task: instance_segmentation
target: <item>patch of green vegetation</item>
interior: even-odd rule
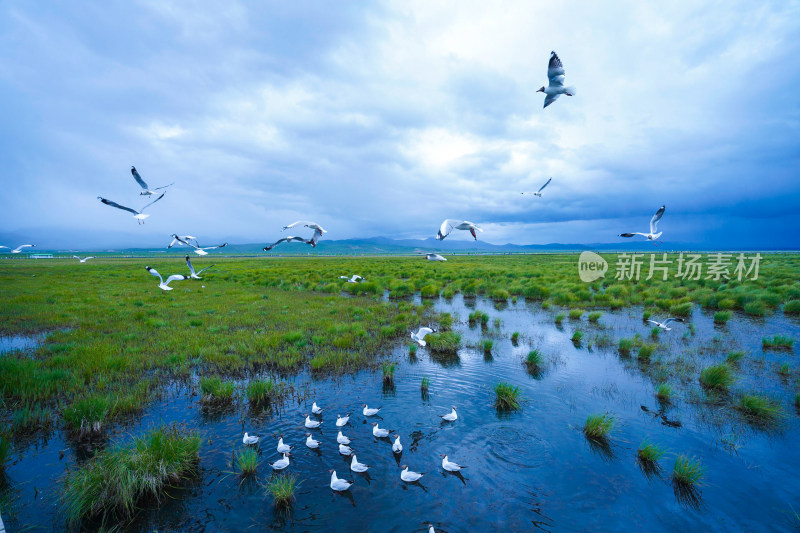
[[[704,368],[701,372],[699,380],[702,386],[708,389],[719,390],[727,390],[733,383],[735,379],[728,365],[724,363]]]
[[[569,318],[572,320],[579,320],[585,312],[583,309],[571,309],[568,314]]]
[[[791,337],[780,335],[775,335],[772,337],[764,337],[762,340],[762,349],[780,349],[791,350],[793,349],[794,339]]]
[[[490,354],[492,350],[493,346],[493,341],[489,339],[485,339],[481,341],[481,345],[482,349],[485,354]]]
[[[559,326],[562,324],[565,317],[566,316],[562,313],[560,313],[556,315],[555,320],[556,325],[560,325]]]
[[[766,307],[763,302],[759,301],[754,301],[744,304],[744,310],[748,315],[757,316],[764,316],[768,313]]]
[[[498,288],[491,291],[491,298],[496,301],[505,301],[509,299],[510,295],[508,291],[504,289],[500,289]]]
[[[640,348],[638,354],[638,360],[643,363],[649,363],[656,348],[656,344],[643,344]]]
[[[396,364],[393,362],[382,362],[382,375],[384,383],[389,384],[394,382],[394,377],[396,370]]]
[[[594,414],[587,417],[583,430],[586,437],[593,440],[602,442],[607,441],[608,437],[614,429],[615,427],[616,420],[614,416],[609,414]]]
[[[461,345],[461,335],[451,331],[447,332],[429,334],[426,338],[429,347],[432,352],[441,353],[457,353],[457,351]]]
[[[656,389],[655,395],[657,399],[664,402],[668,402],[672,400],[674,393],[672,386],[666,383],[660,383]]]
[[[272,495],[275,507],[280,508],[285,508],[291,505],[295,497],[296,488],[299,484],[297,482],[297,476],[289,474],[282,474],[271,479],[266,488],[268,493]]]
[[[726,359],[726,363],[733,365],[738,364],[744,356],[744,352],[740,351],[732,351],[727,354]]]
[[[422,392],[426,392],[429,390],[430,384],[430,379],[426,376],[424,376],[421,381],[421,386],[420,384],[421,390]]]
[[[655,467],[660,459],[666,451],[660,446],[650,443],[645,439],[640,445],[637,451],[637,459],[641,462],[650,466]]]
[[[673,483],[686,487],[697,487],[702,485],[702,480],[705,474],[705,469],[698,459],[681,454],[677,456],[673,467],[672,478]]]
[[[236,455],[236,462],[241,475],[244,476],[250,476],[255,474],[259,463],[258,454],[252,447],[246,447]]]
[[[64,482],[62,501],[65,514],[69,523],[75,526],[86,519],[96,519],[105,527],[118,525],[120,520],[129,519],[137,510],[137,503],[146,497],[159,502],[165,497],[165,490],[195,475],[201,441],[198,436],[188,435],[176,427],[168,428],[162,427],[134,440],[128,447],[116,447],[100,451],[90,460],[68,475]]]
[[[529,370],[529,371],[538,372],[543,368],[544,364],[544,359],[542,355],[539,351],[534,349],[529,352],[526,358],[525,363]]]
[[[676,304],[669,307],[670,314],[681,317],[690,317],[692,313],[693,305],[691,302],[683,302],[685,303]]]
[[[783,307],[783,313],[785,314],[800,315],[800,299],[795,299],[787,302]]]
[[[763,424],[770,424],[785,416],[785,414],[779,403],[772,399],[762,395],[750,394],[746,394],[741,397],[737,407],[740,410],[749,418],[756,422]]]
[[[517,345],[519,340],[520,334],[518,331],[514,331],[511,336],[511,340],[512,344],[516,346]]]
[[[595,312],[591,312],[588,314],[588,318],[589,322],[594,323],[598,323],[599,320],[603,313],[598,311],[593,311]]]
[[[246,389],[246,394],[249,404],[256,407],[264,407],[269,405],[274,402],[279,401],[284,397],[287,392],[286,384],[282,382],[276,382],[271,379],[264,379],[260,380],[251,380]]]
[[[505,411],[515,411],[520,409],[520,402],[519,398],[521,394],[520,388],[504,382],[500,382],[494,387],[495,395],[495,406],[498,410]]]
[[[414,343],[409,345],[409,355],[414,356],[415,356],[418,349],[418,344]]]
[[[778,374],[784,377],[787,377],[791,375],[791,368],[789,364],[790,363],[785,363],[781,364],[777,371]]]
[[[10,455],[11,447],[11,443],[8,437],[4,435],[0,434],[0,473],[4,472],[6,462],[7,462]]]
[[[235,388],[234,382],[230,381],[224,381],[218,376],[200,378],[199,382],[201,393],[201,401],[210,404],[228,404],[232,402]]]
[[[731,317],[731,311],[717,311],[714,315],[714,323],[722,325],[727,323]]]
[[[571,338],[572,342],[577,345],[580,345],[581,342],[583,337],[583,333],[579,330],[576,330],[573,334]]]
[[[619,340],[618,346],[618,350],[621,355],[626,356],[630,356],[631,352],[634,347],[634,340],[624,338]]]

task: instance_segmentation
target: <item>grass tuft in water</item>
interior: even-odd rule
[[[771,348],[772,349],[780,349],[791,350],[793,347],[794,339],[791,337],[780,335],[775,335],[772,337],[764,337],[762,340],[762,347],[765,349]]]
[[[573,334],[571,338],[572,342],[578,346],[581,342],[583,337],[583,333],[579,330],[576,330]]]
[[[657,388],[655,395],[658,400],[665,402],[671,401],[674,393],[672,386],[667,383],[660,383]]]
[[[777,371],[778,374],[784,377],[787,377],[791,375],[791,369],[789,363],[784,363],[782,364],[781,364]]]
[[[779,403],[763,395],[756,395],[746,394],[740,398],[737,408],[753,421],[765,424],[773,423],[785,416],[785,414]]]
[[[731,317],[731,311],[717,311],[714,315],[714,323],[717,324],[722,325],[727,323]]]
[[[433,334],[429,334],[427,337],[429,347],[432,352],[443,353],[457,353],[458,350],[461,344],[461,336],[458,334],[450,331]]]
[[[555,320],[556,325],[560,325],[559,326],[562,324],[565,317],[566,316],[562,313],[560,313],[556,315]]]
[[[297,480],[297,476],[289,474],[284,474],[273,478],[266,486],[267,490],[273,497],[275,507],[280,508],[285,508],[291,505],[295,497],[296,489],[298,485]]]
[[[544,359],[542,355],[539,351],[534,349],[529,352],[526,358],[525,363],[529,370],[534,371],[539,371],[543,367]]]
[[[277,383],[269,378],[262,380],[254,380],[249,383],[246,390],[247,399],[250,405],[256,407],[264,407],[271,404],[272,402],[280,400],[286,392],[284,383]]]
[[[495,405],[498,410],[511,410],[515,411],[520,409],[519,399],[521,392],[520,388],[516,387],[504,382],[499,382],[495,387]]]
[[[413,356],[416,355],[418,348],[418,344],[414,343],[409,345],[409,355]]]
[[[136,512],[138,502],[144,498],[153,498],[159,502],[163,499],[165,489],[195,475],[201,441],[199,437],[181,431],[176,427],[167,428],[162,427],[134,440],[131,445],[103,450],[99,452],[76,471],[69,473],[65,481],[62,502],[68,522],[74,526],[86,519],[98,519],[103,526],[118,524],[120,519],[127,519]]]
[[[673,467],[672,478],[673,483],[677,484],[684,487],[697,487],[702,486],[702,482],[705,472],[705,467],[703,467],[698,459],[681,454],[677,456]]]
[[[649,363],[656,348],[656,344],[643,344],[640,348],[638,354],[638,360],[643,363]]]
[[[252,447],[248,447],[238,453],[236,457],[236,462],[242,476],[248,476],[253,475],[256,473],[259,461],[258,460],[258,453]]]
[[[430,379],[426,376],[422,378],[420,388],[422,392],[428,392],[430,385]]]
[[[595,414],[587,417],[583,430],[586,437],[593,440],[602,442],[607,440],[609,435],[613,430],[615,426],[615,416],[608,414]]]
[[[649,470],[654,471],[660,470],[660,466],[658,464],[659,459],[664,455],[665,451],[662,447],[648,442],[646,440],[642,442],[637,451],[637,459],[643,467]]]
[[[720,364],[702,369],[699,379],[702,386],[708,389],[721,390],[726,390],[732,385],[735,379],[728,365],[726,364]]]
[[[516,331],[514,332],[513,332],[511,336],[511,340],[512,344],[516,346],[519,340],[520,334],[520,333]]]
[[[783,314],[789,314],[800,315],[800,300],[795,299],[788,302],[783,306]]]
[[[726,358],[726,362],[730,364],[738,364],[745,354],[741,351],[732,351],[727,354]]]
[[[396,364],[393,362],[382,362],[382,374],[384,383],[389,384],[394,382],[394,377],[396,369]]]
[[[232,381],[222,381],[220,377],[208,377],[200,378],[201,402],[212,404],[223,404],[232,403],[235,386]]]
[[[486,340],[482,340],[481,345],[484,354],[490,354],[492,350],[493,346],[493,341],[489,339],[484,339]]]
[[[598,311],[594,311],[596,312],[591,312],[588,314],[588,318],[589,322],[594,323],[598,323],[599,320],[603,313]]]

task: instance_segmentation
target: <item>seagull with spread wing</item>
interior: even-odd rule
[[[168,285],[173,281],[185,280],[190,279],[189,276],[179,275],[170,275],[165,282],[159,272],[149,266],[145,266],[146,270],[152,275],[159,278],[160,282],[158,287],[167,292],[174,289]]]
[[[190,271],[190,275],[189,278],[196,279],[203,279],[199,275],[203,272],[213,267],[214,265],[209,266],[204,268],[197,272],[196,273],[194,269],[189,256],[187,255],[185,258],[188,267]]]
[[[278,245],[284,242],[301,242],[306,244],[310,244],[308,240],[298,236],[289,236],[282,238],[275,242],[264,247],[263,250],[266,251],[270,251]]]
[[[17,254],[21,252],[23,248],[30,247],[34,247],[37,245],[29,244],[23,244],[12,250],[10,250],[10,253],[15,254]],[[0,246],[0,248],[10,248],[6,246]]]
[[[536,92],[544,92],[546,96],[543,107],[545,108],[558,99],[561,94],[565,94],[569,96],[576,94],[575,87],[564,87],[565,71],[562,63],[555,51],[551,51],[547,73],[549,81],[547,87],[542,87]]]
[[[435,253],[429,253],[425,254],[425,256],[428,261],[434,261],[443,262],[447,261],[447,259],[440,255]]]
[[[93,256],[88,256],[82,259],[79,257],[75,255],[72,256],[72,257],[79,260],[80,263],[85,263],[87,260],[92,259],[95,257]]]
[[[142,207],[140,211],[135,210],[99,196],[97,197],[101,202],[105,204],[128,212],[133,213],[133,217],[137,220],[139,224],[143,224],[145,219],[151,215],[143,213],[143,210],[157,202],[164,197],[165,193],[163,193],[151,202]]]
[[[173,243],[177,241],[182,244],[194,248],[194,252],[198,255],[203,256],[208,255],[207,250],[222,248],[226,247],[228,243],[224,243],[220,245],[211,246],[205,247],[200,247],[198,242],[195,237],[190,237],[195,240],[195,244],[189,241],[180,236],[173,234]],[[171,245],[167,248],[171,248],[172,244]]]
[[[637,232],[620,234],[619,236],[629,238],[635,235],[640,235],[652,241],[657,245],[656,240],[660,237],[663,232],[656,233],[658,223],[662,217],[665,211],[665,207],[663,204],[653,216],[650,222],[650,232],[648,233]]]
[[[296,221],[290,224],[283,227],[281,231],[288,229],[293,228],[300,225],[313,229],[322,233],[326,233],[328,232],[318,224],[314,222],[308,221],[304,221]]]
[[[541,193],[544,188],[552,181],[552,178],[549,178],[545,184],[536,192],[532,193],[534,196],[541,197],[542,195]],[[522,195],[523,195],[527,193],[523,192]]]
[[[189,235],[179,236],[176,234],[172,234],[173,239],[169,245],[168,245],[167,249],[170,249],[177,244],[179,246],[189,245],[188,241],[194,240],[196,245],[199,246],[199,244],[196,237]]]
[[[452,219],[445,219],[441,225],[436,238],[439,240],[444,240],[454,229],[461,230],[468,230],[475,240],[477,240],[476,230],[482,232],[484,231],[475,224],[471,222]]]
[[[131,173],[134,178],[139,185],[143,190],[140,195],[148,195],[158,194],[154,191],[164,189],[171,186],[175,183],[174,182],[168,185],[154,188],[150,189],[147,184],[142,178],[136,168],[133,165],[131,168]]]

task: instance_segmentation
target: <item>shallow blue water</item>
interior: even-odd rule
[[[440,531],[572,531],[576,530],[645,531],[781,531],[792,527],[792,509],[800,510],[800,482],[794,474],[800,464],[798,416],[792,405],[794,379],[778,378],[773,366],[788,360],[797,372],[792,352],[761,352],[761,337],[778,333],[800,338],[800,325],[781,316],[755,320],[738,315],[724,328],[715,327],[710,316],[695,313],[696,335],[684,337],[685,325],[660,336],[664,352],[685,354],[700,367],[723,360],[730,349],[747,351],[735,390],[767,392],[780,400],[788,415],[779,431],[755,429],[728,407],[707,405],[695,378],[675,385],[680,398],[662,413],[681,427],[664,426],[651,380],[632,362],[621,359],[614,349],[587,348],[596,334],[614,339],[650,333],[636,309],[604,314],[598,326],[566,319],[561,329],[552,322],[556,312],[520,302],[498,311],[489,300],[437,301],[436,310],[453,312],[464,345],[457,358],[438,359],[422,348],[410,359],[405,341],[391,355],[399,364],[393,389],[382,386],[380,374],[365,372],[343,378],[318,380],[304,374],[291,379],[302,399],[292,398],[279,413],[254,414],[242,403],[224,412],[203,409],[190,387],[176,386],[142,416],[110,430],[109,442],[128,442],[132,436],[164,422],[180,422],[203,435],[199,478],[159,508],[145,509],[127,529],[131,531],[425,531],[429,521]],[[11,532],[29,525],[52,532],[64,529],[57,512],[57,486],[52,480],[92,453],[57,434],[19,447],[8,473],[2,513]],[[290,514],[276,513],[262,486],[272,475],[268,462],[279,458],[274,448],[279,434],[296,447],[289,471],[302,481]],[[707,468],[706,483],[694,501],[677,497],[667,477],[677,452],[697,456]],[[262,460],[256,480],[243,481],[233,472],[232,459],[244,430],[265,436],[260,446]],[[588,414],[612,412],[620,422],[608,448],[589,445],[580,430]],[[336,413],[354,413],[344,432],[352,439],[359,461],[372,465],[368,475],[350,475],[348,461],[336,452]],[[635,461],[636,449],[644,438],[668,448],[663,476],[645,476]],[[374,438],[359,405],[384,406],[376,420],[383,427],[397,430],[406,449],[400,459],[393,457],[390,440]],[[493,385],[502,380],[521,387],[524,405],[518,413],[499,413],[493,408]],[[324,408],[322,429],[311,432],[323,443],[319,453],[305,448],[302,421],[314,399]],[[527,373],[522,361],[532,347],[542,351],[549,363],[538,379]],[[349,493],[335,494],[328,486],[331,467],[355,483]],[[465,318],[473,308],[490,314],[489,329],[469,328]],[[399,477],[401,464],[426,474],[419,484],[405,484]],[[468,467],[460,477],[441,470],[441,454]],[[452,404],[458,406],[459,421],[443,424],[438,415],[448,412]],[[487,358],[477,346],[484,337],[494,339],[493,355]],[[569,338],[577,327],[585,333],[584,347],[575,347]],[[429,396],[422,396],[419,383],[424,375],[431,379]],[[509,340],[513,330],[522,333],[517,347]]]

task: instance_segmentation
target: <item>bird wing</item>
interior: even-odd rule
[[[308,242],[301,237],[293,236],[289,236],[282,238],[275,242],[267,246],[262,250],[267,251],[272,249],[279,244],[283,242],[299,241],[300,242]]]
[[[318,241],[321,237],[322,236],[322,232],[321,228],[317,228],[314,233],[314,234],[311,239],[305,241],[306,243],[311,245],[312,247],[316,246]]]
[[[167,278],[167,279],[165,283],[167,286],[170,282],[180,280],[184,280],[188,279],[188,277],[183,275],[172,275]]]
[[[439,230],[437,234],[437,239],[442,240],[450,234],[454,228],[460,221],[455,220],[451,219],[445,219],[442,223]]]
[[[152,189],[155,190],[159,190],[164,189],[173,185],[174,185],[174,182],[173,182],[168,185],[163,186]]]
[[[423,338],[427,335],[431,333],[433,333],[433,329],[427,327],[423,327],[418,330],[417,335],[419,338]]]
[[[213,249],[222,248],[226,247],[228,243],[222,243],[224,244],[214,246],[204,247],[195,247],[198,249],[202,250],[206,250]]]
[[[655,325],[659,325],[660,324],[656,321],[649,319],[648,318],[647,322]]]
[[[197,247],[193,245],[188,242],[181,237],[176,234],[172,234],[173,240],[168,247],[168,249],[172,247],[176,242],[185,245],[191,246],[196,248]]]
[[[97,198],[103,203],[110,206],[133,213],[133,214],[138,216],[139,212],[133,209],[119,204],[110,200],[100,197]]]
[[[545,99],[543,108],[547,107],[559,98],[560,94],[548,94]]]
[[[145,209],[150,206],[157,202],[164,197],[165,193],[162,193],[161,195],[156,198],[156,199],[142,207],[141,211],[143,212],[144,210]]]
[[[308,227],[319,231],[322,233],[327,233],[327,231],[318,224],[313,222],[306,222],[303,226]]]
[[[618,236],[625,237],[632,237],[635,235],[647,236],[648,235],[640,232],[634,232],[632,233],[623,233]]]
[[[149,190],[147,185],[138,172],[134,167],[131,168],[131,173],[135,179],[142,189],[147,190]]]
[[[545,184],[537,191],[539,193],[551,182],[552,178],[549,178]]]
[[[565,73],[561,60],[554,51],[551,51],[551,55],[549,61],[547,74],[550,86],[556,86],[560,87],[563,86]]]
[[[653,216],[650,222],[650,233],[652,234],[656,233],[657,229],[657,224],[663,216],[665,209],[665,205],[662,205],[658,210]]]
[[[676,322],[683,322],[683,320],[684,319],[671,317],[664,320],[663,324],[665,324],[666,326],[667,323],[675,321]]]
[[[294,222],[283,227],[282,230],[290,229],[299,225],[304,225],[313,224],[313,222],[307,221],[299,220]]]
[[[212,265],[204,268],[199,271],[196,275],[198,275],[216,265],[213,264]]]
[[[77,259],[79,260],[81,259],[77,256],[73,255],[72,257]]]
[[[152,275],[159,278],[162,283],[163,283],[163,278],[157,270],[148,266],[146,266],[146,270]]]
[[[195,271],[188,255],[185,258],[186,262],[191,274],[196,275]]]

